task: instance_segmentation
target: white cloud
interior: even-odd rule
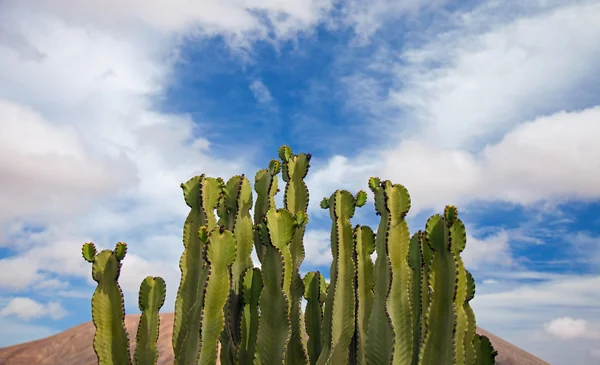
[[[593,329],[587,321],[583,319],[576,319],[569,317],[560,317],[562,318],[557,318],[545,324],[545,331],[551,335],[559,338],[568,339],[585,338],[596,339],[600,339],[600,331]]]
[[[468,234],[467,239],[467,246],[461,255],[466,268],[470,270],[476,270],[493,265],[500,266],[508,266],[514,263],[510,253],[509,246],[509,234],[505,231],[501,231],[484,239],[478,239]]]
[[[223,35],[237,42],[245,43],[249,40],[267,38],[271,31],[276,38],[293,38],[298,32],[309,30],[320,21],[332,6],[332,2],[327,0],[305,0],[263,1],[253,0],[237,1],[229,0],[225,1],[207,0],[199,1],[177,0],[169,3],[159,0],[143,1],[139,0],[117,1],[86,1],[85,5],[77,0],[53,0],[49,1],[31,0],[9,0],[6,5],[11,6],[20,6],[54,12],[68,19],[74,19],[79,22],[89,20],[95,23],[116,27],[125,28],[140,24],[155,31],[183,35],[193,34],[210,35]]]
[[[356,41],[362,44],[369,41],[372,36],[378,31],[385,26],[386,22],[407,16],[415,15],[424,8],[434,8],[446,2],[446,0],[409,0],[405,1],[383,0],[348,0],[342,8],[342,21],[344,25],[352,27],[357,37]]]
[[[502,201],[527,205],[547,200],[590,199],[600,197],[600,167],[596,158],[600,153],[600,146],[595,141],[595,136],[600,135],[600,106],[576,112],[561,112],[516,126],[497,143],[487,145],[481,152],[473,153],[458,149],[442,149],[416,139],[409,139],[399,142],[398,147],[387,151],[369,151],[353,160],[340,156],[333,156],[327,164],[314,171],[307,180],[316,187],[317,192],[333,190],[337,187],[353,189],[365,186],[370,176],[375,175],[405,185],[411,196],[411,214],[427,209],[441,210],[447,204],[461,205],[481,201]],[[370,161],[365,156],[372,156],[378,153],[380,157],[375,157]]]
[[[24,11],[25,2],[14,8],[5,3],[0,6],[0,77],[3,81],[0,85],[0,158],[0,197],[5,204],[0,209],[2,244],[15,250],[14,254],[0,260],[0,287],[8,291],[23,291],[39,285],[47,288],[72,277],[85,278],[92,284],[90,266],[81,258],[81,245],[88,241],[96,242],[98,249],[113,248],[116,240],[128,241],[129,254],[121,277],[128,299],[135,303],[141,279],[146,275],[163,275],[168,282],[169,293],[175,292],[179,282],[177,263],[183,249],[181,238],[182,226],[187,211],[179,184],[199,173],[227,177],[237,173],[254,171],[253,166],[245,161],[246,156],[224,160],[212,156],[210,142],[200,136],[201,127],[188,116],[164,113],[156,109],[156,99],[168,84],[172,65],[169,54],[174,44],[148,34],[125,28],[109,28],[103,23],[68,21],[39,9],[35,12]],[[24,59],[19,44],[24,44],[43,56]],[[34,234],[27,229],[31,224],[44,229]]]
[[[267,86],[259,79],[255,79],[250,83],[249,87],[257,101],[262,104],[267,104],[272,102],[273,98]]]
[[[64,317],[67,315],[67,311],[63,308],[61,304],[57,302],[40,303],[27,297],[15,297],[10,300],[7,305],[0,310],[0,316],[15,316],[24,320],[29,320],[47,316],[56,320]]]
[[[456,27],[442,34],[435,34],[429,43],[406,50],[399,56],[403,62],[389,65],[402,88],[391,89],[390,101],[409,115],[406,119],[418,137],[442,148],[477,147],[485,140],[496,139],[515,125],[540,113],[558,112],[565,105],[579,104],[591,101],[579,92],[582,87],[594,88],[589,76],[597,74],[600,68],[595,61],[600,54],[600,44],[596,41],[600,36],[600,24],[596,21],[600,14],[600,5],[596,2],[576,2],[546,10],[542,5],[537,12],[518,17],[497,18],[498,8],[483,5],[470,14],[462,15]],[[500,11],[509,12],[514,7],[506,2]],[[482,29],[483,22],[489,23]]]
[[[309,264],[315,266],[321,266],[328,267],[331,263],[333,258],[332,257],[330,242],[331,233],[327,230],[309,230],[306,231],[304,238],[305,258],[303,264]]]

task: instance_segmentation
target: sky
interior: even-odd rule
[[[310,192],[309,222],[305,240],[307,254],[301,270],[329,273],[329,217],[317,204],[337,189],[366,190],[370,175],[405,185],[413,202],[408,218],[412,233],[424,228],[427,218],[449,204],[456,204],[469,233],[463,261],[476,278],[477,294],[472,302],[478,325],[555,365],[600,363],[600,63],[600,1],[528,0],[501,1],[399,0],[171,0],[87,0],[5,0],[0,3],[0,321],[0,347],[49,336],[91,319],[90,298],[95,288],[90,265],[81,258],[81,245],[92,240],[99,249],[112,249],[118,240],[129,243],[120,278],[127,313],[139,313],[136,296],[144,276],[162,276],[167,282],[167,300],[161,312],[171,312],[180,277],[178,263],[183,247],[180,235],[187,210],[179,184],[200,173],[227,178],[244,172],[252,181],[257,170],[266,167],[282,144],[314,156],[306,179]],[[370,193],[368,204],[358,210],[352,224],[378,225]]]

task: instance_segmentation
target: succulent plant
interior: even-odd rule
[[[455,206],[447,206],[443,213],[430,217],[424,230],[411,235],[405,218],[412,202],[404,186],[374,177],[367,182],[374,195],[375,210],[380,219],[376,233],[369,226],[351,225],[356,208],[366,205],[367,194],[361,190],[355,195],[345,190],[337,190],[321,201],[321,208],[328,209],[331,220],[331,242],[332,260],[328,283],[322,273],[314,270],[301,277],[300,268],[305,256],[303,240],[308,218],[309,192],[304,180],[310,168],[311,154],[295,155],[287,145],[279,149],[280,161],[274,160],[256,174],[254,188],[258,197],[253,201],[251,184],[244,175],[234,176],[227,181],[202,175],[194,177],[182,185],[184,199],[190,210],[183,227],[183,251],[180,262],[181,279],[176,297],[172,344],[177,365],[215,364],[219,356],[222,364],[258,365],[285,364],[438,365],[442,364],[483,365],[494,364],[496,353],[488,338],[475,334],[475,316],[469,303],[475,294],[475,280],[465,268],[460,255],[466,245],[466,231]],[[131,365],[128,335],[124,325],[123,294],[118,283],[120,269],[128,247],[120,241],[114,249],[97,252],[93,243],[85,243],[82,249],[83,258],[92,264],[92,275],[98,285],[92,299],[92,316],[95,327],[94,346],[100,365]],[[160,308],[164,305],[166,286],[161,277],[146,277],[140,286],[139,307],[142,312],[137,332],[134,359],[136,364],[156,364]],[[274,195],[279,192],[277,175],[281,172],[285,185],[282,208],[275,207]],[[262,268],[254,268],[251,257],[254,248]],[[307,305],[302,313],[302,299]]]

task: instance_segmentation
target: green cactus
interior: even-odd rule
[[[433,253],[429,281],[432,291],[428,308],[426,314],[427,325],[428,329],[420,353],[420,365],[435,365],[455,360],[455,346],[453,334],[455,329],[456,315],[454,300],[457,290],[456,285],[458,265],[450,247],[451,242],[449,227],[444,217],[440,215],[434,215],[427,221],[426,230],[426,238]]]
[[[367,365],[366,352],[366,340],[369,316],[372,310],[374,296],[373,293],[374,280],[373,273],[373,262],[371,256],[375,250],[375,236],[373,230],[367,226],[356,226],[354,230],[356,271],[355,280],[356,293],[355,336],[356,349],[354,351],[356,358],[355,363],[359,365]]]
[[[280,171],[281,166],[279,160],[272,160],[269,165],[269,169],[263,169],[258,171],[255,178],[255,184],[254,188],[257,194],[257,197],[254,209],[254,223],[259,224],[263,219],[268,210],[275,207],[274,196],[279,192],[277,175]],[[255,230],[254,239],[254,243],[258,259],[262,263],[267,247],[262,244],[258,229]]]
[[[193,178],[181,185],[186,203],[191,209],[185,222],[183,236],[184,250],[179,264],[182,275],[176,298],[174,310],[173,345],[175,356],[175,364],[186,365],[193,363],[197,357],[201,335],[200,316],[204,298],[204,293],[201,289],[205,284],[208,273],[208,268],[204,259],[205,244],[201,241],[199,234],[200,227],[205,227],[205,231],[211,232],[216,225],[216,218],[214,212],[218,205],[222,189],[222,180],[206,177],[202,175]]]
[[[237,248],[236,258],[231,268],[232,285],[227,304],[226,326],[221,336],[221,348],[220,359],[222,365],[234,365],[236,353],[241,340],[240,325],[243,304],[241,298],[243,275],[247,269],[253,267],[251,256],[254,238],[253,225],[249,211],[252,206],[252,189],[248,180],[243,175],[231,177],[224,188],[218,211],[220,225],[233,232],[236,240]]]
[[[308,357],[302,338],[302,326],[301,301],[304,291],[304,284],[299,272],[303,260],[305,256],[303,241],[305,230],[305,223],[296,229],[290,245],[291,263],[290,311],[291,335],[286,354],[286,363],[290,365],[307,365]],[[309,171],[311,154],[304,154],[294,155],[288,146],[282,146],[279,151],[279,155],[282,161],[282,177],[286,184],[284,195],[284,208],[288,210],[295,215],[301,213],[306,221],[309,198],[309,193],[304,179]]]
[[[318,365],[333,364],[348,364],[349,349],[355,330],[355,308],[356,304],[355,281],[356,264],[354,257],[354,235],[350,220],[354,214],[356,206],[356,199],[350,192],[337,190],[330,197],[324,205],[328,207],[332,221],[331,236],[331,246],[333,257],[330,273],[330,283],[325,304],[323,324],[324,345],[317,362]]]
[[[423,341],[422,340],[425,334],[424,318],[425,308],[423,304],[424,300],[423,289],[429,292],[429,287],[428,283],[424,288],[423,281],[428,280],[425,276],[425,259],[423,250],[425,244],[424,232],[420,231],[411,236],[408,258],[408,263],[411,273],[410,291],[409,296],[411,305],[410,308],[412,320],[412,359],[410,363],[416,365],[419,360],[419,351]]]
[[[306,331],[308,338],[307,345],[307,349],[309,357],[309,363],[312,365],[316,364],[318,358],[322,350],[323,344],[322,330],[323,314],[323,305],[326,299],[327,291],[327,285],[323,276],[318,272],[309,272],[304,276],[305,292],[304,296],[307,301],[305,316]]]
[[[394,339],[391,321],[387,309],[386,303],[390,286],[390,282],[392,273],[389,260],[387,236],[390,229],[390,216],[391,212],[386,204],[386,196],[384,189],[392,183],[382,181],[376,177],[369,180],[369,186],[375,197],[375,204],[376,214],[381,216],[380,222],[377,232],[375,241],[377,256],[374,266],[374,290],[373,309],[370,315],[368,325],[366,343],[366,352],[367,364],[371,365],[386,364],[390,363],[392,352],[394,345]]]
[[[118,283],[122,260],[126,253],[126,245],[120,241],[113,250],[104,250],[97,254],[94,243],[87,243],[83,245],[82,254],[85,260],[92,263],[92,277],[98,284],[92,298],[92,320],[96,329],[93,341],[93,347],[101,365],[122,365],[131,364],[129,345],[129,337],[124,322],[125,315],[122,291]]]
[[[428,220],[425,230],[410,236],[405,217],[410,208],[410,196],[402,185],[372,177],[367,184],[374,193],[376,214],[381,217],[376,235],[368,226],[352,226],[350,221],[356,208],[366,204],[367,196],[363,190],[355,195],[340,189],[321,202],[321,207],[329,210],[332,221],[330,283],[318,272],[309,272],[301,279],[299,270],[305,255],[303,242],[308,216],[309,193],[304,180],[309,170],[310,154],[295,155],[288,146],[279,148],[280,161],[272,160],[268,167],[256,173],[254,189],[257,193],[252,220],[250,213],[253,202],[251,183],[242,175],[232,177],[225,183],[223,179],[198,176],[181,185],[186,204],[191,208],[184,225],[183,236],[184,249],[180,261],[181,279],[176,298],[172,342],[176,365],[215,364],[218,358],[217,347],[221,345],[220,361],[224,365],[316,365],[358,364],[363,365],[437,365],[441,364],[480,365],[494,364],[496,353],[487,337],[476,335],[475,315],[469,303],[475,293],[475,281],[462,262],[461,254],[466,244],[466,231],[455,207],[447,205],[443,215],[434,215]],[[82,257],[92,264],[92,275],[98,285],[92,299],[92,316],[96,331],[93,344],[100,365],[130,365],[129,338],[124,326],[123,296],[118,281],[122,261],[128,249],[123,242],[98,254],[94,245],[89,242],[82,247]],[[160,277],[146,277],[140,286],[139,306],[142,313],[138,327],[134,359],[136,364],[156,364],[158,356],[159,311],[165,301],[166,285]],[[276,210],[274,196],[278,191],[277,174],[281,171],[286,183],[283,208]],[[263,269],[253,268],[251,252],[254,247]],[[301,310],[302,297],[307,299],[304,317]],[[370,257],[375,251],[378,255],[374,264]]]
[[[205,258],[208,269],[208,275],[202,290],[204,293],[204,305],[201,311],[201,315],[200,319],[202,336],[200,341],[199,362],[200,365],[212,365],[216,364],[217,358],[217,348],[219,337],[224,327],[225,317],[225,306],[229,293],[229,289],[231,285],[230,269],[236,258],[236,242],[234,234],[230,231],[225,230],[222,225],[211,232],[205,244]]]
[[[474,312],[470,306],[469,301],[473,299],[475,294],[475,282],[471,273],[465,270],[466,274],[467,284],[466,298],[463,309],[467,318],[467,326],[464,339],[465,353],[465,363],[469,365],[476,365],[476,351],[474,342],[476,334],[476,325]]]
[[[262,315],[258,327],[255,364],[259,365],[282,364],[285,358],[287,347],[291,333],[291,325],[289,317],[290,307],[289,305],[292,261],[289,246],[295,232],[294,217],[288,210],[271,208],[265,215],[264,222],[258,225],[260,232],[261,240],[267,249],[262,261],[263,279],[264,285],[259,302]]]
[[[493,347],[489,339],[485,336],[479,335],[475,335],[474,345],[476,349],[476,365],[495,365],[495,358],[498,353]]]
[[[388,181],[382,185],[385,204],[388,212],[388,228],[385,241],[389,257],[389,265],[392,273],[389,294],[386,301],[386,307],[393,327],[394,339],[392,354],[392,364],[397,365],[411,364],[413,358],[414,342],[410,292],[411,294],[411,283],[413,279],[408,260],[410,244],[410,234],[405,218],[410,208],[410,196],[403,185],[394,185]]]
[[[160,277],[147,276],[142,282],[140,286],[138,303],[140,311],[142,312],[138,326],[136,338],[136,346],[134,355],[135,365],[156,365],[158,358],[157,342],[159,335],[159,324],[160,326],[159,311],[164,304],[166,293],[166,282]]]
[[[245,271],[242,286],[242,290],[243,306],[240,323],[241,337],[240,343],[237,349],[236,364],[252,364],[254,360],[258,330],[258,325],[260,316],[259,311],[259,299],[262,291],[263,285],[262,275],[260,269],[256,268],[249,268]]]

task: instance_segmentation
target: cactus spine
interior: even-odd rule
[[[226,183],[220,178],[197,176],[181,185],[185,202],[190,208],[183,230],[184,249],[180,261],[181,279],[176,299],[172,341],[176,365],[216,364],[218,343],[221,347],[220,360],[223,365],[316,365],[358,364],[363,365],[436,365],[441,364],[494,365],[496,354],[488,338],[476,334],[475,316],[469,303],[475,293],[475,280],[465,268],[460,255],[466,244],[466,232],[455,207],[447,206],[442,215],[434,215],[427,222],[425,229],[411,236],[405,218],[410,208],[410,197],[404,186],[375,178],[369,179],[369,186],[374,194],[376,214],[381,217],[376,235],[370,227],[350,224],[356,208],[364,205],[368,197],[363,190],[354,195],[344,190],[337,190],[320,204],[330,212],[332,260],[329,285],[320,272],[309,272],[302,278],[299,270],[305,255],[303,241],[307,223],[309,194],[304,180],[309,170],[310,154],[295,155],[288,146],[279,148],[280,161],[275,160],[255,175],[254,221],[249,213],[253,202],[251,183],[242,175],[232,177]],[[92,299],[92,316],[95,327],[94,346],[100,365],[130,365],[129,338],[124,326],[123,296],[117,280],[127,249],[125,243],[118,243],[114,249],[97,253],[94,244],[86,243],[82,249],[83,258],[92,263],[92,275],[98,285]],[[158,313],[164,302],[166,285],[160,277],[146,277],[140,286],[139,307],[142,312],[136,336],[135,364],[157,364]],[[285,182],[284,207],[277,209],[273,198],[279,190],[277,176],[280,171]],[[251,252],[254,248],[263,269],[252,267]],[[302,296],[307,302],[303,317],[301,309]],[[374,264],[370,257],[375,251],[378,255]]]

